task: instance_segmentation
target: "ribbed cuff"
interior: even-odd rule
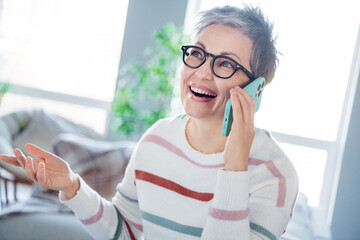
[[[248,171],[236,171],[238,172],[230,171],[226,171],[222,169],[219,169],[217,177],[217,183],[216,187],[213,201],[212,205],[213,207],[225,210],[247,209],[248,205],[249,193],[249,180]]]
[[[92,214],[93,212],[98,210],[99,206],[99,201],[101,201],[98,195],[92,188],[88,186],[84,180],[78,175],[77,176],[78,178],[80,183],[80,187],[75,196],[69,200],[62,200],[64,199],[63,194],[60,190],[59,195],[59,201],[68,207],[80,218],[87,218],[89,214]]]

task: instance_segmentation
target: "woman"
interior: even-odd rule
[[[25,157],[19,149],[14,149],[15,157],[1,156],[1,160],[24,167],[28,176],[41,186],[60,191],[59,198],[66,205],[71,208],[92,235],[98,239],[182,239],[278,239],[284,231],[290,218],[298,187],[297,175],[292,165],[267,132],[254,127],[254,119],[255,107],[253,99],[240,86],[244,86],[259,76],[265,77],[268,84],[273,78],[277,63],[276,51],[272,34],[272,28],[259,9],[245,6],[243,9],[224,7],[212,9],[202,14],[197,26],[194,44],[182,47],[184,64],[181,73],[181,99],[186,115],[165,119],[158,122],[147,131],[139,142],[128,165],[124,179],[118,186],[116,194],[111,203],[102,198],[85,183],[80,176],[74,173],[62,159],[31,144],[27,144],[26,148],[35,158]],[[229,137],[222,136],[221,131],[225,106],[230,97],[232,102],[234,119]]]

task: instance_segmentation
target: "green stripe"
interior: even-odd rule
[[[138,200],[134,199],[131,198],[122,193],[119,188],[117,190],[120,195],[126,199],[133,202],[138,203]]]
[[[120,213],[116,207],[114,205],[114,207],[116,211],[118,220],[117,229],[115,233],[115,234],[113,239],[110,240],[116,240],[120,238],[120,236],[122,229],[122,218]]]
[[[254,223],[250,222],[250,227],[252,230],[262,234],[263,235],[267,237],[271,240],[277,240],[277,239],[270,231],[259,225]]]
[[[177,232],[194,236],[198,237],[202,237],[201,236],[203,230],[204,229],[195,227],[184,225],[178,223],[164,218],[142,211],[141,214],[143,219],[144,219],[152,223]]]

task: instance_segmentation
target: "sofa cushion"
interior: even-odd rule
[[[0,118],[0,133],[2,137],[4,137],[10,144],[12,141],[14,136],[23,130],[27,125],[30,121],[35,112],[34,110],[21,110],[23,111],[18,111],[6,114]]]
[[[57,155],[66,161],[72,170],[80,175],[89,186],[90,186],[102,196],[108,200],[112,199],[116,192],[116,185],[121,182],[127,165],[133,150],[136,144],[135,142],[127,141],[109,142],[91,139],[90,138],[69,133],[58,135],[50,146],[50,151]],[[49,190],[34,184],[32,186],[30,198],[6,208],[0,212],[0,216],[16,213],[26,213],[41,212],[45,213],[58,212],[71,212],[66,206],[61,204],[58,198],[58,191]]]
[[[28,179],[24,169],[20,167],[14,166],[10,164],[0,161],[0,167],[4,168],[5,169],[9,172],[16,176],[19,179]],[[9,142],[4,138],[1,135],[0,138],[0,153],[3,154],[9,155],[13,155],[13,148]]]
[[[299,192],[293,210],[292,217],[287,226],[286,231],[280,238],[280,240],[294,240],[309,239],[313,239],[313,234],[311,220],[311,210],[308,204],[308,200],[306,196],[301,192]]]
[[[25,144],[30,142],[48,151],[49,151],[52,142],[60,133],[72,133],[99,140],[103,139],[103,137],[95,131],[83,125],[74,123],[57,115],[46,112],[42,110],[25,110],[21,111],[18,111],[5,115],[0,118],[0,153],[3,154],[13,155],[13,148],[18,148],[22,150],[26,156],[30,154],[25,149]],[[28,179],[24,170],[20,167],[12,166],[3,162],[0,162],[0,167],[4,168],[19,178]]]
[[[57,115],[46,112],[42,110],[39,110],[34,112],[31,120],[22,131],[15,135],[12,142],[13,146],[22,150],[24,154],[29,155],[29,154],[25,149],[25,143],[32,143],[40,147],[45,150],[49,151],[52,142],[59,134],[64,133],[72,133],[93,138],[98,139],[102,139],[102,137],[94,131],[82,125],[74,123],[68,120]]]
[[[13,147],[12,142],[13,138],[17,133],[21,132],[30,121],[34,112],[29,110],[22,110],[24,111],[19,111],[11,113],[5,115],[0,118],[0,153],[2,154],[13,155]],[[25,172],[22,168],[11,165],[4,162],[0,161],[0,167],[2,167],[14,175],[19,179],[28,179]]]
[[[61,134],[52,142],[51,151],[52,152],[66,161],[72,170],[80,175],[84,180],[88,184],[103,197],[109,200],[115,195],[117,185],[122,179],[127,165],[136,143],[131,141],[124,141],[112,142],[96,140],[73,134]],[[43,191],[38,191],[38,193],[43,193]],[[37,194],[35,190],[34,194]]]

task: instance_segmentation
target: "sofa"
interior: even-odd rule
[[[86,182],[108,200],[115,194],[117,183],[121,181],[130,156],[136,143],[131,141],[121,141],[113,142],[105,141],[101,135],[85,126],[77,124],[57,115],[40,110],[25,110],[10,113],[0,117],[0,153],[13,155],[13,148],[19,148],[25,153],[24,145],[28,142],[34,143],[44,149],[53,152],[66,160],[72,169],[83,177]],[[23,185],[21,189],[28,188],[30,192],[26,198],[15,201],[15,197],[10,196],[7,204],[3,193],[2,207],[0,211],[0,240],[33,239],[54,239],[92,239],[72,212],[58,201],[57,192],[41,188],[30,181],[22,168],[13,166],[0,161],[1,186],[14,187],[14,183]]]
[[[18,147],[26,153],[24,147],[25,143],[30,142],[56,154],[66,160],[72,169],[83,177],[83,179],[103,197],[110,200],[116,190],[116,184],[121,181],[126,167],[136,143],[132,141],[107,141],[99,134],[85,126],[74,123],[60,116],[48,113],[42,110],[24,110],[0,116],[0,154],[12,154],[13,148]],[[15,201],[14,197],[12,203],[5,203],[0,210],[0,240],[7,240],[25,239],[30,240],[52,239],[92,239],[72,212],[58,201],[57,192],[44,189],[31,183],[22,169],[0,162],[0,168],[8,174],[1,176],[4,186],[4,180],[22,184],[30,190],[28,198]],[[323,216],[307,205],[307,197],[300,192],[295,205],[292,219],[289,223],[286,231],[280,239],[285,240],[304,240],[309,239],[328,240],[332,238]]]

